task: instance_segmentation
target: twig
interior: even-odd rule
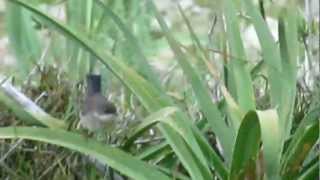
[[[7,151],[7,153],[2,156],[0,160],[0,163],[3,163],[6,158],[11,155],[14,151],[23,141],[23,139],[19,139],[16,143],[12,145],[10,149]]]
[[[41,179],[49,172],[57,165],[61,162],[60,161],[67,157],[67,155],[64,155],[57,160],[49,167],[44,171],[43,172],[38,178],[39,179]]]

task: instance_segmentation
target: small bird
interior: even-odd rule
[[[116,122],[117,109],[114,104],[107,100],[107,98],[102,95],[101,90],[101,76],[97,75],[89,74],[86,78],[87,85],[87,89],[84,101],[80,115],[80,125],[85,128],[89,130],[90,133],[96,133],[98,140],[99,138],[99,134],[104,134],[104,127],[109,135],[105,140],[103,136],[100,140],[104,140],[111,141],[111,133],[115,126]],[[105,173],[106,168],[108,172],[113,172],[109,166],[104,164],[98,159],[88,156],[89,161],[95,165],[98,169],[104,173]],[[113,179],[119,176],[114,176],[114,178],[112,174]]]
[[[102,95],[101,90],[101,77],[102,76],[98,75],[89,74],[88,76],[87,74],[87,87],[86,96],[83,104],[82,111],[80,115],[80,125],[85,128],[92,132],[96,131],[105,127],[107,127],[108,130],[112,130],[114,128],[117,111],[115,105],[109,101]]]

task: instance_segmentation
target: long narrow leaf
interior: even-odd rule
[[[316,163],[315,163],[299,176],[298,180],[308,180],[319,179],[319,161]]]
[[[306,116],[301,123],[295,133],[290,143],[286,152],[283,157],[282,166],[282,175],[288,179],[290,179],[294,177],[298,174],[300,169],[299,168],[302,164],[309,152],[312,148],[318,139],[319,137],[319,133],[320,107],[318,107],[308,114]]]
[[[233,76],[234,81],[236,89],[237,99],[240,106],[246,113],[249,110],[255,110],[255,100],[253,90],[252,82],[248,68],[246,62],[242,59],[246,59],[245,53],[241,37],[240,38],[239,22],[237,17],[236,12],[234,1],[226,0],[225,3],[224,8],[226,24],[227,25],[226,30],[229,44],[231,51],[230,51],[233,56],[240,59],[232,58],[230,64],[231,66],[230,71]]]
[[[282,69],[280,54],[279,50],[271,33],[267,25],[259,11],[253,4],[252,0],[243,0],[243,4],[246,10],[246,11],[250,17],[253,24],[255,28],[262,48],[263,52],[264,59],[268,65],[272,67],[278,71],[281,71]]]
[[[7,27],[8,36],[9,38],[11,47],[14,51],[18,62],[17,65],[19,67],[19,71],[17,71],[22,78],[26,76],[31,70],[35,63],[40,59],[41,53],[41,47],[37,32],[34,27],[32,23],[31,14],[24,9],[20,7],[15,4],[8,2],[7,5],[6,15]]]
[[[142,179],[146,180],[155,179],[159,179],[164,180],[169,178],[154,167],[147,164],[133,157],[132,156],[117,149],[106,145],[101,145],[99,142],[86,138],[83,136],[75,134],[61,130],[52,130],[45,128],[14,127],[8,128],[0,128],[0,139],[10,139],[21,138],[45,142],[68,148],[86,154],[90,155],[100,160],[122,173],[134,179]]]
[[[152,0],[148,0],[149,4],[157,19],[161,27],[164,32],[168,42],[170,46],[176,55],[178,62],[182,68],[185,74],[191,83],[194,92],[196,96],[200,106],[203,111],[205,116],[207,117],[212,129],[216,133],[222,144],[225,152],[226,157],[230,157],[231,152],[230,152],[233,141],[233,131],[230,132],[226,124],[225,124],[217,107],[217,105],[213,104],[212,100],[199,75],[191,65],[188,61],[187,57],[185,55],[181,50],[178,44],[175,40],[170,33],[168,28],[160,14],[157,9]]]
[[[136,54],[137,54],[138,58],[134,59],[138,67],[139,72],[147,79],[151,81],[158,87],[160,87],[160,83],[158,78],[157,77],[153,72],[150,65],[149,64],[138,42],[138,40],[133,34],[127,27],[121,19],[121,18],[114,13],[109,7],[105,5],[99,0],[94,0],[104,11],[102,12],[104,12],[103,16],[107,16],[111,18],[113,21],[118,27],[120,29],[127,40],[127,41],[131,46]]]
[[[284,132],[285,138],[289,137],[291,129],[292,123],[292,116],[295,98],[296,92],[297,65],[298,53],[298,38],[297,31],[298,33],[297,20],[297,14],[298,10],[289,2],[288,8],[280,19],[278,29],[279,27],[279,37],[280,47],[282,62],[283,69],[282,73],[286,80],[282,82],[283,84],[282,106],[279,107],[280,111],[280,118],[283,119],[283,123],[284,123],[283,127],[286,132]]]
[[[286,81],[285,77],[283,77],[281,73],[282,69],[282,65],[280,53],[279,48],[274,40],[270,31],[266,23],[261,15],[259,11],[253,4],[252,0],[245,0],[241,1],[245,8],[254,26],[257,33],[260,44],[262,48],[262,54],[264,60],[268,66],[268,74],[270,82],[271,88],[271,102],[274,108],[283,106],[287,106],[287,104],[283,104],[281,100],[284,95],[282,91],[284,87],[282,83]],[[283,128],[283,124],[284,120],[280,119],[282,122],[282,130]]]
[[[128,148],[134,141],[136,138],[148,129],[154,125],[158,122],[159,122],[163,119],[167,120],[167,117],[171,115],[177,111],[177,108],[171,107],[166,107],[168,108],[164,108],[154,113],[153,113],[143,120],[141,124],[137,125],[139,126],[135,128],[133,132],[131,132],[128,136],[128,140],[127,138],[126,143],[124,146],[124,148]]]

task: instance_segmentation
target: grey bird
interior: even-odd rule
[[[90,131],[96,131],[105,127],[110,131],[114,129],[117,111],[115,105],[109,101],[108,102],[107,98],[102,95],[101,90],[101,77],[102,76],[98,75],[89,74],[88,76],[87,74],[87,87],[86,96],[83,104],[82,111],[80,115],[80,123],[82,127],[86,128]]]
[[[106,128],[108,134],[110,135],[115,126],[116,122],[117,109],[114,104],[107,100],[107,98],[102,95],[101,90],[101,76],[97,75],[89,74],[86,79],[87,85],[87,89],[84,101],[80,115],[80,125],[85,128],[92,132],[96,132],[97,134],[101,133],[104,128]],[[106,168],[108,173],[112,179],[124,180],[123,178],[117,174],[112,174],[113,170],[103,163],[98,159],[93,158],[92,156],[88,156],[88,160],[92,163],[97,167],[99,171],[103,172],[105,174]]]

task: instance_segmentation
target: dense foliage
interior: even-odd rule
[[[250,0],[234,1],[197,1],[209,18],[210,30],[207,35],[197,31],[187,10],[177,4],[176,11],[181,21],[168,24],[167,16],[159,10],[152,0],[135,1],[91,0],[42,1],[6,0],[6,28],[12,51],[17,61],[15,67],[19,71],[7,73],[16,80],[0,80],[0,89],[0,178],[27,179],[120,179],[127,177],[134,179],[192,179],[196,180],[221,179],[319,179],[319,159],[320,75],[319,50],[311,51],[312,37],[319,32],[316,25],[318,21],[308,22],[302,15],[300,6],[294,1],[288,1],[284,7],[270,1],[259,1],[258,6]],[[79,111],[85,86],[83,79],[88,72],[99,72],[103,78],[103,86],[110,98],[119,108],[117,128],[109,132],[100,132],[90,136],[78,129]],[[244,40],[244,27],[251,27],[256,32],[260,48],[255,56],[249,55],[248,42]],[[267,23],[269,17],[277,22],[276,38]],[[31,99],[30,104],[14,95],[13,91]],[[306,63],[316,67],[310,67],[306,78],[302,69]],[[36,111],[28,105],[42,108]],[[50,10],[58,10],[55,15]]]

